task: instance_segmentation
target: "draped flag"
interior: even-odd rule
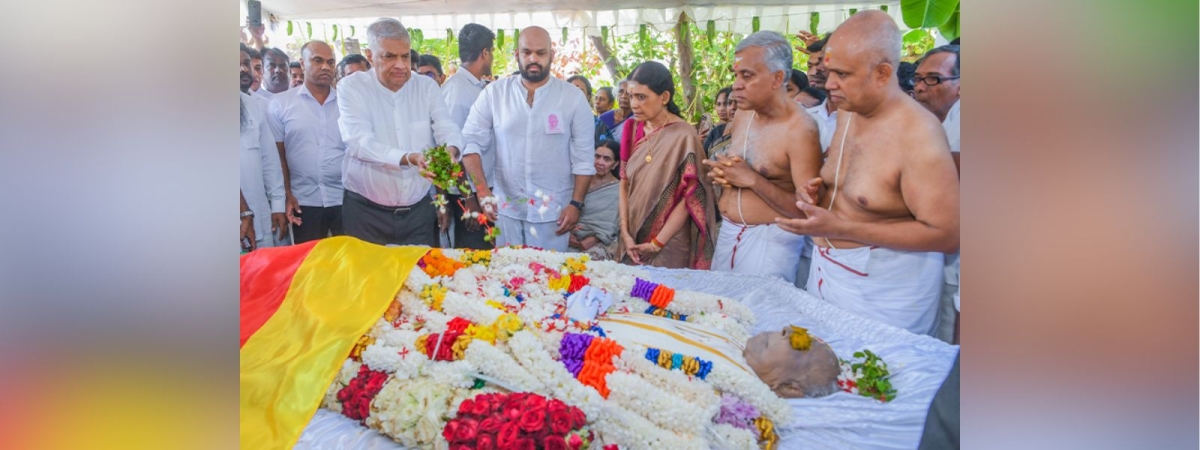
[[[408,274],[429,247],[384,247],[349,237],[333,237],[292,246],[262,249],[241,256],[240,281],[240,447],[250,449],[291,449],[295,444],[357,340],[378,321],[402,287]]]

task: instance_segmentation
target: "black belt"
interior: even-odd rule
[[[382,205],[372,201],[359,194],[349,190],[345,190],[347,198],[374,209],[395,214],[407,213],[416,208],[432,201],[431,197],[428,194],[416,203],[412,205],[400,207]]]

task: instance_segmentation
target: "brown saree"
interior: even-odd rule
[[[622,162],[621,177],[628,181],[628,229],[637,243],[648,242],[661,231],[671,211],[682,202],[689,216],[688,223],[667,242],[663,250],[644,263],[652,266],[706,270],[710,268],[714,250],[716,218],[712,190],[708,183],[703,182],[700,162],[704,155],[702,143],[693,128],[684,122],[671,123],[648,135],[644,133],[645,123],[628,121],[622,137]],[[632,264],[623,242],[619,242],[618,251],[623,263]],[[651,162],[645,161],[649,154]]]

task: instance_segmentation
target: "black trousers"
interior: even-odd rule
[[[454,237],[453,244],[454,248],[466,248],[478,250],[491,249],[495,246],[484,240],[486,234],[486,230],[482,225],[475,231],[470,231],[467,229],[466,222],[462,219],[463,209],[458,203],[462,196],[448,194],[446,197],[449,203],[448,210],[454,221]]]
[[[375,244],[418,245],[433,247],[439,247],[436,209],[433,205],[431,197],[427,195],[413,205],[404,207],[393,207],[377,204],[350,190],[345,190],[343,206],[343,218],[346,234]]]
[[[302,223],[298,225],[293,225],[294,240],[297,244],[330,236],[337,236],[345,234],[343,225],[342,206],[323,207],[307,206],[300,206],[301,211],[298,215]]]

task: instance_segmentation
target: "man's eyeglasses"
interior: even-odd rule
[[[912,79],[914,84],[914,86],[919,83],[924,82],[928,86],[935,86],[939,84],[944,81],[955,80],[960,78],[960,76],[945,77],[938,75],[929,75],[922,77],[918,75],[914,75]]]

